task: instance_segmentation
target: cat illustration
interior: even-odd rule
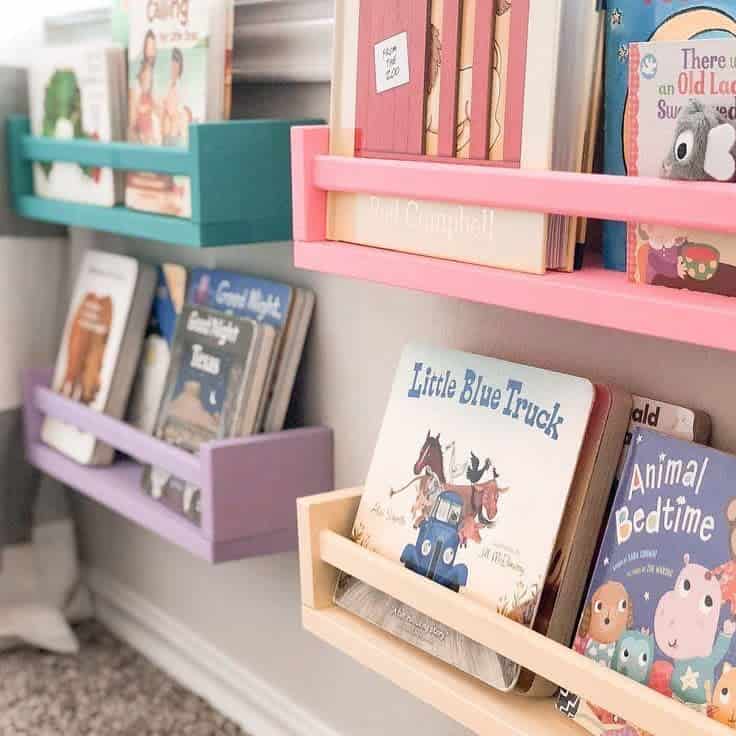
[[[733,729],[736,729],[736,670],[729,663],[724,663],[721,677],[717,684],[708,707],[708,714],[710,718],[726,725]]]

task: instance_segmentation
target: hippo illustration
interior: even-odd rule
[[[683,569],[678,577],[673,590],[664,594],[658,604],[655,615],[654,631],[657,644],[662,652],[674,661],[670,684],[673,695],[681,701],[695,705],[705,705],[716,682],[716,669],[724,659],[729,649],[736,625],[732,620],[725,621],[722,632],[718,633],[720,614],[723,601],[719,580],[703,566],[691,563],[689,555],[685,555]]]

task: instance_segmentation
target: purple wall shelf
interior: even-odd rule
[[[192,455],[148,435],[124,423],[54,393],[49,387],[52,373],[48,370],[33,370],[24,375],[24,427],[27,460],[37,468],[167,540],[212,563],[218,563],[295,549],[297,545],[296,518],[296,498],[326,491],[333,486],[333,442],[331,429],[321,427],[298,429],[204,444],[198,455]],[[39,436],[44,415],[62,420],[93,434],[127,456],[106,467],[83,466],[43,444]],[[140,484],[143,464],[151,463],[202,487],[202,527],[198,526],[143,493]]]

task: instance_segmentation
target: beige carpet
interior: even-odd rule
[[[137,653],[114,637],[98,623],[93,622],[80,627],[77,631],[82,647],[79,656],[57,656],[26,648],[0,655],[0,735],[9,736],[244,736],[244,732],[215,711],[205,702],[179,685]]]

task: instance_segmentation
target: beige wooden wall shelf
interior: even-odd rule
[[[557,713],[551,699],[533,699],[504,694],[441,662],[334,605],[333,592],[340,569],[450,627],[648,731],[655,736],[727,736],[732,730],[596,663],[460,595],[454,593],[352,542],[349,536],[363,489],[358,488],[308,497],[298,501],[299,544],[304,628],[475,732],[491,736],[580,736],[585,733],[579,726]]]

